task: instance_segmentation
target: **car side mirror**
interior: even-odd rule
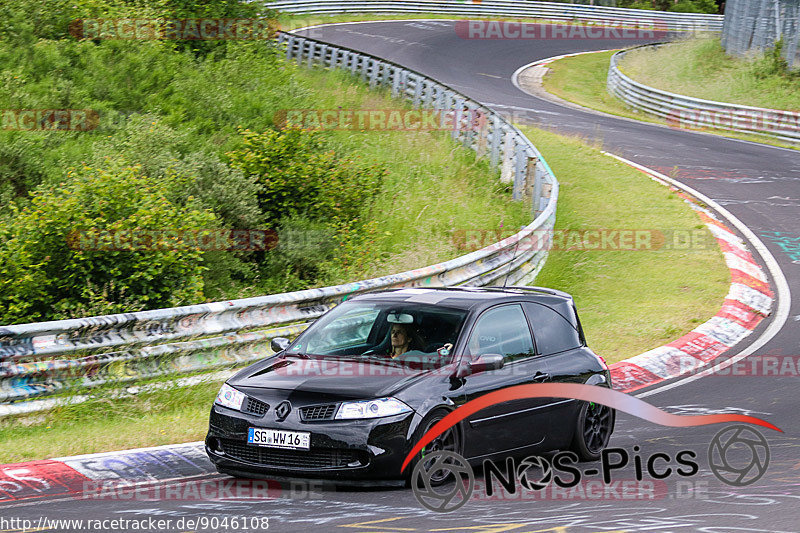
[[[271,340],[270,346],[272,350],[276,353],[283,351],[288,348],[291,343],[289,339],[282,337],[276,337]]]
[[[482,354],[476,359],[469,362],[465,369],[462,367],[461,377],[471,374],[475,374],[480,372],[501,369],[504,364],[504,356],[500,354]]]

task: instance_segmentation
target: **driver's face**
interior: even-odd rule
[[[392,325],[391,332],[391,341],[392,347],[396,347],[405,346],[409,344],[410,339],[408,334],[403,326],[394,324],[396,325]]]

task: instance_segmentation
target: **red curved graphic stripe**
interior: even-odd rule
[[[447,415],[426,433],[408,454],[401,468],[401,472],[405,470],[412,458],[434,439],[467,417],[485,408],[507,401],[531,398],[566,398],[598,403],[660,425],[674,427],[689,427],[731,422],[738,422],[754,424],[781,432],[781,429],[766,421],[752,416],[736,414],[690,415],[677,415],[668,413],[654,406],[627,394],[604,387],[580,384],[549,383],[547,384],[531,384],[514,386],[487,394],[468,402]]]

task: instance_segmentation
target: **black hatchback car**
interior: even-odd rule
[[[610,374],[604,361],[587,347],[572,297],[560,291],[531,287],[498,288],[398,289],[359,295],[331,309],[294,340],[274,339],[271,345],[279,353],[239,371],[222,386],[211,410],[209,430],[205,443],[207,454],[220,472],[242,477],[307,477],[362,481],[404,479],[400,468],[407,454],[424,433],[451,411],[478,396],[510,386],[543,382],[566,382],[611,387]],[[573,449],[582,460],[596,460],[608,443],[614,424],[614,412],[608,407],[575,400],[536,398],[502,403],[475,413],[435,439],[422,453],[446,448],[474,461],[512,454],[528,454],[560,449]]]

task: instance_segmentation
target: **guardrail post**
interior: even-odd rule
[[[500,144],[502,133],[501,123],[499,117],[493,114],[492,119],[491,148],[490,149],[490,163],[492,168],[496,168],[498,165],[500,153]]]
[[[462,98],[456,98],[455,103],[453,121],[453,126],[452,137],[455,141],[458,139],[460,132],[463,115],[464,101]]]
[[[449,114],[452,109],[452,94],[450,90],[445,89],[442,94],[442,102],[440,118],[440,128],[444,129],[447,119]]]
[[[525,147],[523,144],[516,144],[515,149],[515,154],[514,177],[512,197],[513,200],[521,200],[525,177],[525,172],[527,165],[527,157]]]
[[[412,103],[415,108],[418,108],[420,105],[422,92],[424,87],[425,81],[419,77],[415,77],[415,85],[413,98]]]
[[[292,35],[290,33],[286,40],[287,45],[286,52],[286,59],[287,61],[291,61],[293,54],[293,50],[296,38]]]
[[[534,219],[543,211],[542,205],[542,190],[545,172],[543,166],[539,161],[538,156],[530,160],[534,164],[529,166],[528,175],[529,181],[533,181],[533,188],[531,196],[532,206],[532,211]]]
[[[488,142],[489,130],[489,124],[486,116],[482,111],[475,109],[476,115],[472,122],[473,124],[473,128],[478,127],[477,132],[476,144],[475,149],[476,153],[476,157],[480,159],[486,155]]]
[[[514,141],[512,132],[506,131],[504,134],[504,139],[502,153],[501,177],[500,178],[502,183],[508,183],[512,182],[514,178],[513,159]]]
[[[426,85],[426,89],[424,93],[423,101],[422,106],[427,109],[431,109],[434,96],[437,91],[437,84],[429,81]]]
[[[358,66],[359,57],[360,57],[357,53],[353,52],[349,53],[350,66],[350,70],[352,75],[356,75]]]
[[[392,86],[391,93],[392,97],[397,98],[400,94],[400,86],[401,82],[400,77],[400,70],[395,66],[391,67]]]
[[[378,71],[382,62],[376,61],[371,62],[372,67],[370,73],[370,80],[369,85],[372,90],[377,86],[378,80]]]
[[[308,53],[308,59],[307,64],[309,68],[313,68],[314,64],[315,56],[317,49],[317,43],[313,42],[309,42]]]
[[[400,73],[400,94],[403,99],[406,100],[408,99],[407,91],[409,74],[408,70],[402,69]]]
[[[466,112],[464,132],[464,139],[463,143],[465,147],[472,148],[472,142],[476,132],[475,127],[476,127],[475,114],[476,108],[468,102],[466,104]]]
[[[322,44],[320,48],[320,54],[319,61],[323,66],[326,64],[327,60],[326,56],[329,47],[330,46]]]

